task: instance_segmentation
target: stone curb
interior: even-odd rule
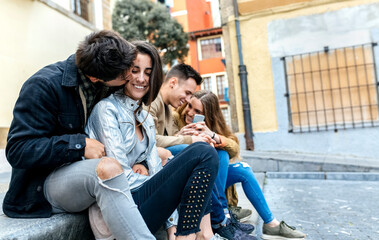
[[[271,151],[255,151],[241,150],[241,157],[244,158],[262,159],[271,160],[283,161],[302,162],[307,162],[312,163],[316,162],[326,164],[351,165],[351,166],[364,167],[379,168],[379,159],[377,159],[362,157],[343,155],[305,153],[297,152],[293,152],[277,151],[279,152]]]
[[[65,240],[74,239],[93,240],[94,238],[89,223],[86,212],[82,214],[56,214],[49,218],[41,218],[25,219],[9,218],[3,214],[0,214],[0,240],[11,240],[15,239],[20,240]]]
[[[338,180],[359,181],[379,181],[379,172],[370,172],[366,173],[358,172],[267,172],[266,175],[267,178],[288,179],[301,179],[334,180]]]
[[[304,153],[273,152],[253,151],[241,150],[241,156],[244,162],[247,162],[252,168],[254,172],[379,172],[379,159],[375,159],[359,158],[350,156],[330,155],[323,155]]]

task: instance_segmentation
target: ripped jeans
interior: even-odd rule
[[[95,172],[100,159],[88,159],[61,166],[51,173],[47,178],[44,185],[44,193],[46,198],[52,206],[53,213],[74,212],[80,212],[90,207],[93,203],[97,202],[102,211],[103,216],[113,235],[118,239],[156,239],[149,230],[142,217],[131,195],[127,177],[123,173],[113,178],[106,180],[100,180]]]

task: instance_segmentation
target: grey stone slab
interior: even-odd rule
[[[355,171],[355,172],[379,171],[379,159],[367,158],[346,155],[328,154],[320,154],[296,152],[274,151],[249,151],[241,149],[241,156],[243,160],[249,162],[256,172],[277,171]]]
[[[2,203],[5,196],[5,192],[1,193],[0,191],[0,216],[3,214]]]
[[[10,181],[11,176],[11,172],[10,171],[8,172],[4,172],[0,173],[0,183],[9,183]]]
[[[345,164],[347,165],[339,164],[324,163],[322,167],[322,171],[329,172],[364,172],[375,171],[375,172],[379,171],[379,168],[373,167],[368,167],[351,165]]]
[[[5,172],[9,172],[11,171],[11,167],[6,158],[5,153],[5,149],[0,149],[0,173]]]
[[[94,239],[92,232],[89,225],[88,216],[85,212],[81,214],[56,214],[49,218],[27,219],[21,219],[9,218],[3,214],[0,215],[0,239],[5,240],[11,239],[24,240],[60,240],[77,239],[90,240]]]
[[[272,178],[291,179],[321,179],[321,180],[325,178],[325,174],[322,172],[267,172],[266,175],[267,178]]]
[[[24,240],[28,239],[33,240],[75,240],[80,239],[87,240],[94,239],[92,232],[89,225],[88,216],[87,212],[72,214],[56,214],[49,218],[32,218],[26,219],[14,218],[10,218],[5,215],[2,210],[2,205],[5,194],[5,190],[4,192],[0,192],[0,240],[6,240],[11,239]]]
[[[3,193],[4,193],[8,190],[9,186],[9,184],[7,183],[1,183],[0,181],[0,194]],[[0,205],[1,207],[1,203]]]
[[[278,161],[278,168],[280,172],[284,172],[303,171],[321,171],[322,167],[321,168],[322,165],[318,163],[305,162],[301,162],[283,161]]]
[[[360,181],[379,181],[379,172],[364,173],[346,172],[339,173],[335,172],[329,172],[324,174],[326,174],[326,179],[331,180],[341,180]]]
[[[243,161],[248,163],[250,165],[254,172],[259,172],[274,171],[278,171],[278,162],[275,160],[254,159],[249,159],[243,158]]]

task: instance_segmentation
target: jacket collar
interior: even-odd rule
[[[129,110],[134,111],[139,108],[139,100],[134,100],[124,94],[123,89],[120,89],[114,93],[115,98],[119,101],[121,102],[121,104]]]
[[[78,85],[77,74],[77,67],[75,61],[75,54],[73,54],[66,60],[63,73],[62,82],[62,86],[71,87],[77,86]]]

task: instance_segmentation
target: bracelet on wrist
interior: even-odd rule
[[[217,133],[213,132],[213,136],[210,138],[214,139],[214,138],[216,134]]]

